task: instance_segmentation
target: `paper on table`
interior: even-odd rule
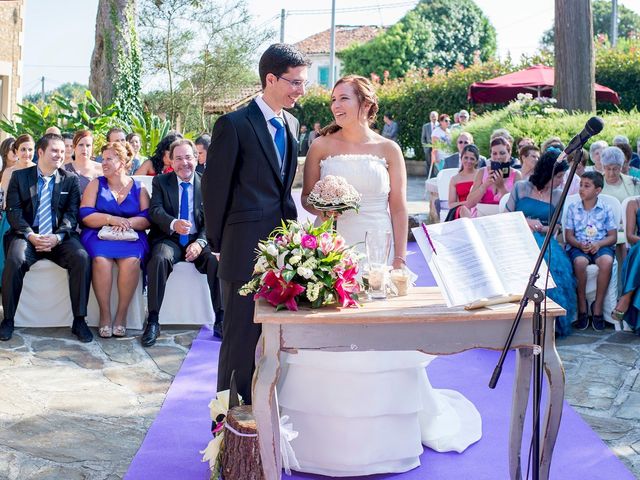
[[[523,294],[525,290],[540,250],[522,212],[512,212],[498,215],[473,219],[474,225],[493,262],[505,288],[509,294]],[[535,285],[539,288],[544,289],[546,280],[547,268],[546,261],[540,267],[540,276]],[[556,285],[550,276],[548,287],[553,289]]]
[[[435,256],[421,226],[411,229],[424,256],[427,261],[449,307],[466,305],[480,298],[488,298],[507,294],[490,258],[483,251],[482,241],[468,218],[461,220],[430,225],[427,227],[436,252]]]

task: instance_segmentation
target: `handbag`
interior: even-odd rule
[[[139,237],[137,232],[131,228],[123,231],[115,231],[112,226],[105,225],[100,229],[98,233],[98,237],[102,240],[113,241],[119,240],[124,241],[137,241]]]

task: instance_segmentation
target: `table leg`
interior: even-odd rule
[[[531,375],[533,362],[532,349],[528,348],[518,348],[516,351],[516,375],[513,388],[513,398],[510,429],[509,448],[509,460],[510,478],[513,480],[520,480],[522,476],[521,452],[522,446],[523,429],[529,397],[531,382]]]
[[[256,421],[261,458],[264,474],[266,480],[279,480],[281,476],[280,433],[279,412],[276,400],[275,390],[280,372],[280,329],[279,325],[264,324],[262,331],[262,335],[259,343],[262,342],[262,355],[256,364],[256,368],[253,379],[253,413]]]
[[[546,407],[543,427],[542,431],[544,436],[542,440],[540,478],[544,480],[549,478],[552,456],[560,425],[563,407],[565,382],[564,370],[560,358],[553,342],[548,340],[546,343],[544,368],[546,376],[549,395],[548,396],[548,403]],[[546,336],[554,335],[553,329],[549,329]]]

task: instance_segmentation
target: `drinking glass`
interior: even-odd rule
[[[371,299],[382,299],[386,298],[386,282],[388,270],[387,265],[391,244],[391,231],[366,231],[365,244],[368,264],[369,266],[369,284],[368,293]]]

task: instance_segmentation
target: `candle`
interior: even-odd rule
[[[384,278],[384,271],[379,269],[373,269],[369,271],[369,285],[371,289],[376,290],[381,290],[383,286]]]
[[[408,294],[409,282],[409,276],[404,269],[395,269],[390,272],[391,280],[396,288],[398,296],[404,296]]]

